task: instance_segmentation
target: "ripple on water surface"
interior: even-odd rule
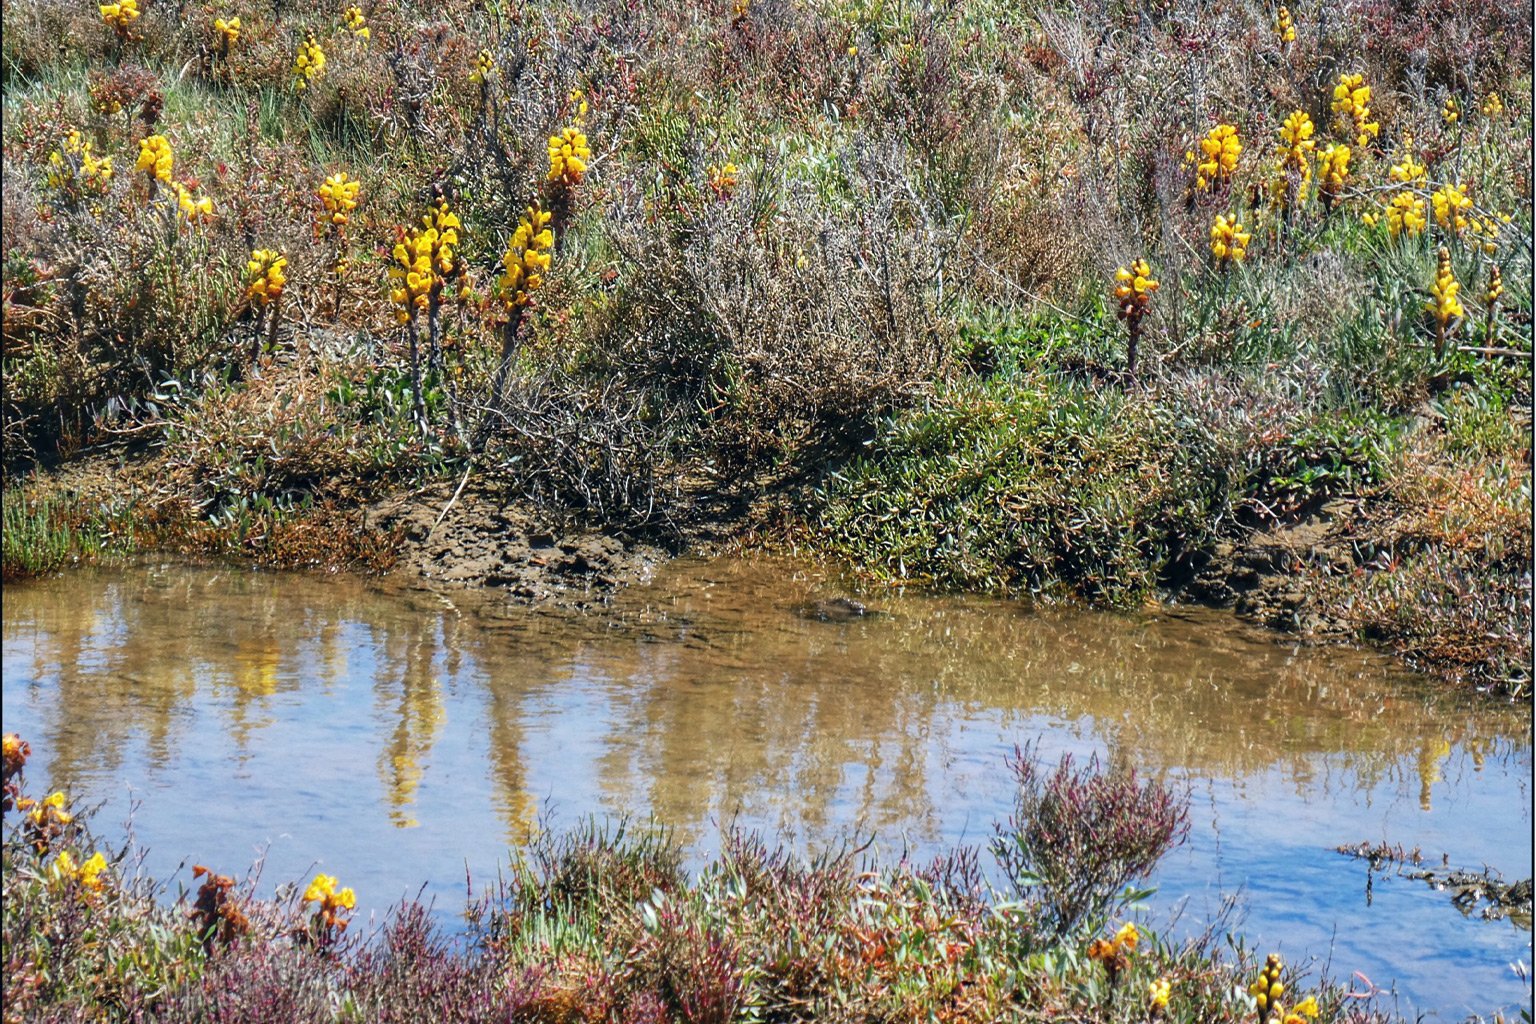
[[[1527,1003],[1530,990],[1510,964],[1531,961],[1530,933],[1507,923],[1463,919],[1443,893],[1332,853],[1337,844],[1385,840],[1461,866],[1527,874],[1531,860],[1531,748],[1527,713],[1493,706],[1449,707],[1386,659],[1358,651],[1292,648],[1213,611],[1175,609],[1135,615],[1046,611],[989,599],[865,595],[880,614],[838,623],[804,613],[840,590],[819,573],[773,560],[679,561],[598,616],[550,615],[364,581],[173,565],[77,573],[7,589],[4,616],[4,724],[33,742],[29,777],[105,805],[98,827],[128,816],[159,875],[187,859],[238,872],[264,854],[266,886],[323,868],[358,890],[361,906],[379,910],[426,885],[446,915],[459,906],[467,873],[481,881],[541,817],[559,827],[592,812],[653,814],[705,857],[727,822],[779,831],[808,846],[872,832],[882,855],[927,855],[959,842],[983,844],[1011,804],[1005,757],[1018,742],[1035,741],[1044,755],[1123,751],[1143,770],[1186,782],[1191,792],[1192,838],[1159,867],[1153,924],[1184,905],[1178,928],[1194,932],[1234,892],[1242,897],[1241,932],[1258,947],[1328,961],[1332,975],[1397,985],[1401,1008],[1445,1021]]]

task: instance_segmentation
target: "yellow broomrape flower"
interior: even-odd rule
[[[150,174],[155,180],[170,183],[173,165],[173,155],[168,142],[164,136],[156,134],[139,141],[140,151],[135,168]]]
[[[579,184],[586,171],[587,163],[591,156],[585,135],[577,126],[566,127],[559,135],[550,136],[548,144],[548,152],[550,165],[547,177],[548,181],[560,181],[569,186]]]

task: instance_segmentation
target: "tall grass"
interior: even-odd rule
[[[39,576],[93,556],[101,550],[101,540],[98,533],[80,523],[78,508],[63,500],[49,498],[29,499],[20,484],[5,488],[3,502],[3,532],[0,536],[0,574],[6,582]]]

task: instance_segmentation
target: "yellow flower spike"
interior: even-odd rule
[[[227,20],[220,18],[214,20],[214,28],[221,41],[221,51],[227,54],[239,37],[241,26],[240,18],[237,16]]]
[[[108,865],[103,855],[99,852],[95,853],[83,863],[77,864],[69,851],[60,851],[50,870],[51,877],[57,882],[76,882],[83,889],[95,892],[104,888],[105,883],[101,876],[107,869]]]
[[[1369,104],[1371,97],[1371,87],[1365,84],[1362,74],[1341,74],[1334,88],[1331,107],[1342,130],[1353,133],[1359,147],[1365,147],[1371,139],[1379,135],[1379,124],[1369,120],[1370,115]]]
[[[100,852],[96,852],[80,866],[79,873],[80,881],[83,887],[93,890],[100,890],[104,884],[100,877],[107,867],[106,860]]]
[[[332,895],[337,881],[336,876],[330,876],[320,873],[315,876],[303,895],[302,901],[306,903],[320,901]]]
[[[1424,201],[1411,192],[1400,192],[1393,197],[1386,209],[1386,219],[1391,237],[1395,239],[1404,234],[1411,238],[1423,231],[1427,224]]]
[[[295,90],[303,91],[307,88],[310,80],[322,75],[326,64],[326,57],[313,32],[309,31],[297,50],[292,69]]]
[[[586,170],[586,162],[591,156],[585,134],[573,125],[564,129],[561,134],[549,137],[548,150],[550,165],[547,181],[560,181],[570,187],[579,184]]]
[[[1409,185],[1422,184],[1426,181],[1426,169],[1424,165],[1416,161],[1412,153],[1408,151],[1409,141],[1405,140],[1401,162],[1392,166],[1389,170],[1388,176],[1390,181]]]
[[[1482,114],[1491,119],[1497,119],[1502,113],[1504,109],[1501,99],[1496,92],[1491,92],[1483,101],[1480,108]]]
[[[1318,161],[1319,190],[1326,207],[1331,210],[1342,192],[1350,173],[1349,166],[1352,154],[1350,147],[1343,144],[1336,144],[1330,146],[1319,154]]]
[[[1167,978],[1157,978],[1149,984],[1148,995],[1151,1005],[1156,1008],[1162,1009],[1167,1007],[1171,992],[1171,984]]]
[[[1464,317],[1465,311],[1459,300],[1460,283],[1456,281],[1450,263],[1449,251],[1443,247],[1438,252],[1438,266],[1435,280],[1429,289],[1432,300],[1425,304],[1425,310],[1433,315],[1437,323],[1437,337],[1443,338],[1447,326],[1456,318]]]
[[[169,142],[161,135],[152,135],[140,141],[140,152],[134,168],[144,171],[156,180],[167,183],[171,182],[171,175],[174,161]]]
[[[1468,220],[1464,213],[1472,208],[1472,202],[1456,184],[1446,184],[1434,192],[1431,196],[1436,224],[1458,236],[1468,225]]]
[[[343,170],[327,177],[318,190],[324,213],[324,222],[339,228],[349,222],[349,214],[356,208],[360,182],[350,178]]]
[[[470,82],[477,84],[483,84],[487,83],[496,76],[498,70],[492,52],[487,49],[481,49],[478,53],[476,59],[476,67],[470,76]]]
[[[1230,220],[1224,215],[1218,213],[1212,227],[1210,235],[1211,250],[1219,266],[1224,265],[1227,261],[1239,262],[1246,258],[1246,248],[1251,238],[1251,233],[1243,230],[1243,226],[1237,219],[1235,214]]]
[[[1271,185],[1276,207],[1285,208],[1293,201],[1299,204],[1305,202],[1308,185],[1312,177],[1311,156],[1315,150],[1315,125],[1304,111],[1297,110],[1288,115],[1279,131],[1280,146],[1278,164],[1280,175]]]
[[[360,7],[354,4],[346,8],[343,17],[345,26],[352,32],[355,37],[368,40],[372,34],[367,26],[366,19]]]
[[[1296,40],[1296,34],[1294,24],[1290,11],[1286,6],[1279,7],[1274,29],[1282,48]]]
[[[1501,268],[1497,264],[1493,264],[1490,269],[1489,281],[1484,294],[1484,304],[1490,307],[1498,301],[1503,292]]]
[[[1202,190],[1230,181],[1235,171],[1242,148],[1235,126],[1223,123],[1213,128],[1199,143],[1202,158],[1196,166],[1196,188]]]
[[[99,11],[104,22],[112,27],[121,35],[126,35],[129,27],[140,15],[137,4],[137,0],[120,0],[117,2],[99,5]]]
[[[1139,941],[1139,934],[1134,922],[1127,922],[1117,932],[1113,938],[1113,942],[1118,946],[1122,946],[1129,951],[1134,951]],[[1138,282],[1143,285],[1151,283],[1144,280]]]
[[[1448,96],[1441,110],[1441,117],[1444,123],[1449,126],[1455,124],[1460,118],[1461,109],[1454,96]]]
[[[275,302],[281,295],[286,283],[286,257],[272,249],[258,249],[253,251],[247,265],[247,297],[256,300],[258,306],[264,307]]]
[[[530,205],[512,237],[503,258],[503,272],[496,283],[495,296],[510,309],[525,306],[542,283],[540,272],[550,267],[553,233],[545,226],[550,222],[551,213]]]
[[[1319,1014],[1319,1008],[1315,996],[1308,996],[1307,998],[1293,1007],[1293,1012],[1302,1016],[1308,1019],[1315,1019]]]

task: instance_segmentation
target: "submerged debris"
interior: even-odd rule
[[[1532,878],[1506,884],[1499,873],[1486,865],[1479,871],[1449,868],[1449,855],[1442,855],[1442,868],[1438,870],[1427,869],[1407,870],[1405,865],[1422,865],[1423,857],[1419,846],[1407,852],[1401,844],[1392,845],[1384,840],[1376,843],[1366,842],[1336,846],[1336,852],[1358,859],[1366,859],[1372,872],[1380,871],[1392,864],[1400,865],[1397,873],[1404,877],[1424,881],[1437,891],[1449,892],[1454,906],[1470,917],[1475,912],[1484,920],[1509,919],[1519,926],[1528,929],[1532,924]],[[1368,899],[1371,887],[1368,879],[1367,887]]]

